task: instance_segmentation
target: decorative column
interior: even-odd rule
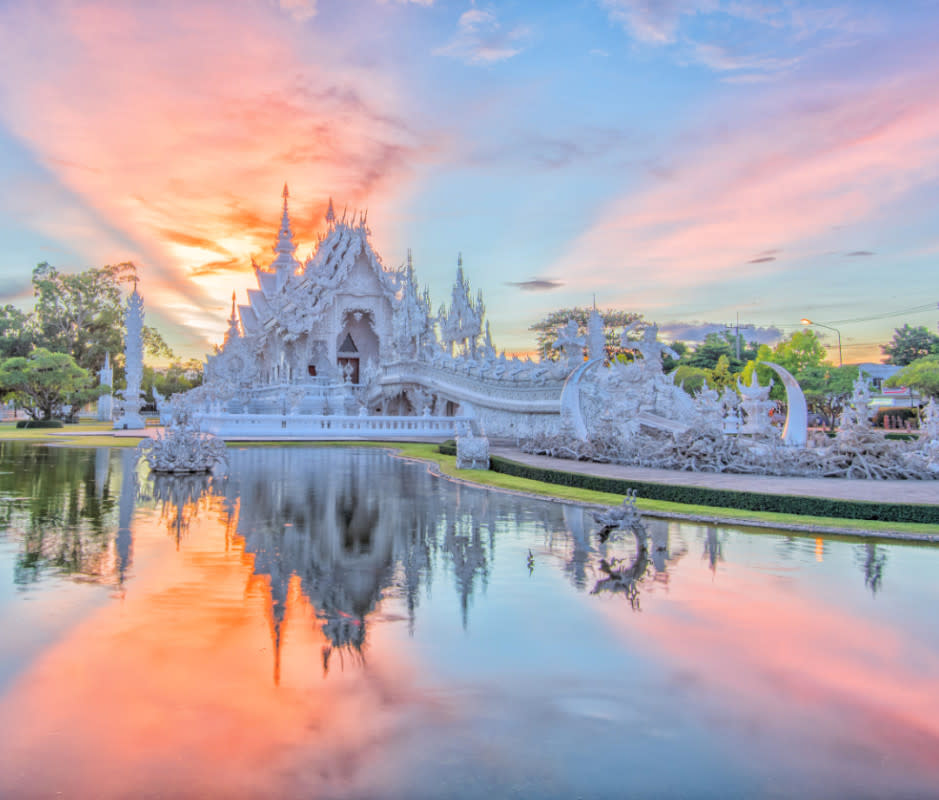
[[[135,280],[134,290],[128,299],[125,321],[125,354],[126,388],[122,393],[123,399],[121,416],[114,423],[114,429],[142,429],[146,424],[140,414],[141,398],[141,385],[143,374],[143,347],[142,334],[144,313],[142,297],[138,293]]]
[[[100,386],[107,386],[109,389],[108,393],[99,396],[97,403],[97,417],[98,421],[111,421],[113,414],[113,370],[110,364],[109,356],[106,352],[105,362],[98,374]]]

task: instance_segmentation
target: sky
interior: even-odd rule
[[[0,0],[0,303],[31,304],[30,271],[45,260],[66,273],[128,260],[137,264],[149,323],[156,326],[180,355],[200,357],[223,338],[233,290],[241,304],[255,284],[250,262],[270,263],[286,181],[300,261],[311,253],[330,197],[338,210],[367,210],[373,245],[390,268],[404,263],[410,247],[418,280],[429,286],[435,307],[449,299],[459,253],[473,290],[482,289],[496,346],[514,353],[534,349],[532,325],[555,308],[592,305],[640,312],[669,338],[693,337],[738,322],[763,339],[797,330],[803,316],[840,331],[845,363],[881,359],[880,348],[904,322],[937,331],[939,282],[939,0],[601,0],[473,2],[469,0],[190,0],[89,2]],[[818,327],[832,359],[838,360],[835,332]]]

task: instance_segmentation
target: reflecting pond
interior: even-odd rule
[[[914,797],[939,796],[939,548],[816,538],[651,520],[652,546],[644,558],[629,536],[599,542],[590,514],[580,507],[484,490],[436,478],[424,466],[372,449],[297,447],[231,449],[227,476],[154,479],[130,449],[55,448],[2,442],[0,451],[0,796],[347,797]]]

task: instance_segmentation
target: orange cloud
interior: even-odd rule
[[[83,250],[92,254],[92,262],[111,260],[116,245],[139,264],[148,311],[155,309],[176,328],[176,338],[188,331],[225,333],[225,312],[217,310],[233,289],[251,285],[250,256],[267,257],[279,221],[281,183],[290,181],[294,227],[301,257],[311,250],[329,195],[358,207],[393,205],[394,182],[406,179],[410,165],[427,145],[402,120],[403,103],[390,75],[346,63],[337,43],[317,31],[317,18],[301,26],[289,14],[264,4],[240,7],[238,15],[222,2],[177,2],[134,5],[107,1],[76,4],[62,1],[38,8],[16,3],[0,9],[0,119],[88,210],[95,225],[81,219]],[[41,226],[47,209],[35,209],[28,223]],[[244,278],[233,280],[237,263],[243,264]],[[39,51],[56,52],[56,58],[35,58]]]

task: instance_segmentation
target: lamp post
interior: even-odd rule
[[[815,322],[807,318],[802,318],[800,321],[802,325],[822,327],[833,331],[837,334],[838,340],[839,362],[839,367],[843,366],[842,348],[841,335],[839,330],[829,325],[821,323]]]

